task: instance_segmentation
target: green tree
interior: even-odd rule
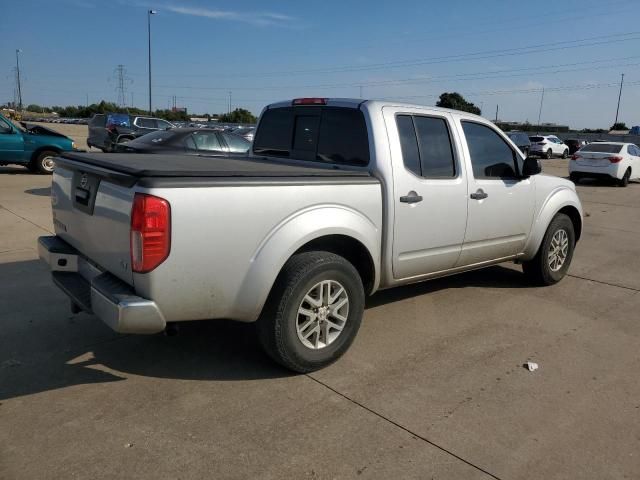
[[[44,109],[39,105],[35,104],[31,104],[26,107],[26,111],[38,113],[43,113]]]
[[[627,127],[625,122],[617,122],[612,126],[610,130],[629,130],[629,128]]]
[[[463,96],[456,92],[450,93],[446,93],[441,94],[438,101],[435,106],[439,107],[448,108],[467,112],[479,115],[481,114],[481,110],[476,106],[472,103],[465,100]]]
[[[245,109],[237,108],[229,114],[222,114],[218,116],[218,121],[224,123],[256,123],[257,119],[252,113]]]

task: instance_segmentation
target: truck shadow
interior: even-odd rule
[[[51,195],[51,187],[44,187],[42,188],[34,188],[25,190],[25,193],[36,196],[41,196],[50,197]]]
[[[178,336],[155,335],[151,336],[117,335],[93,316],[82,313],[73,316],[67,309],[67,299],[52,284],[45,266],[36,261],[0,264],[0,283],[12,287],[0,291],[3,327],[0,338],[0,401],[16,397],[79,385],[125,381],[132,375],[159,378],[201,381],[259,380],[286,377],[294,374],[274,364],[262,351],[255,335],[255,325],[221,320],[181,324]],[[515,270],[501,266],[381,292],[369,299],[367,309],[444,289],[469,287],[518,288],[527,286],[521,273]],[[26,303],[23,295],[17,295],[18,290],[39,291],[37,298]]]

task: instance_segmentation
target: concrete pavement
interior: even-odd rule
[[[52,230],[48,195],[49,177],[31,175],[19,168],[0,167],[0,376],[0,478],[270,478],[423,478],[480,479],[640,478],[640,385],[638,381],[640,319],[640,183],[624,189],[591,182],[577,187],[588,216],[569,276],[555,287],[533,288],[526,284],[517,266],[507,265],[376,294],[369,300],[360,334],[345,357],[327,369],[308,375],[293,375],[273,365],[259,349],[252,326],[227,322],[200,322],[183,327],[178,337],[118,335],[87,314],[71,315],[66,297],[51,284],[46,267],[37,261],[35,238]],[[544,160],[544,171],[566,176],[566,160]],[[541,365],[533,374],[521,367],[529,358]]]

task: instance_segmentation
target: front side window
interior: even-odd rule
[[[157,126],[158,128],[163,129],[167,129],[172,128],[172,125],[168,122],[164,120],[158,119],[157,121],[156,119]]]
[[[2,118],[0,118],[0,133],[8,133],[12,131],[12,129],[8,122],[7,122]]]
[[[516,154],[502,138],[494,130],[487,126],[473,122],[465,121],[461,121],[469,150],[474,176],[477,179],[517,178],[516,159]]]

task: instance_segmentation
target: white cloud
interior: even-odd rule
[[[245,12],[213,9],[198,7],[194,7],[174,5],[165,5],[163,9],[176,13],[185,15],[194,16],[219,20],[225,20],[242,22],[262,26],[278,25],[282,26],[294,20],[294,17],[278,13],[264,12]]]

